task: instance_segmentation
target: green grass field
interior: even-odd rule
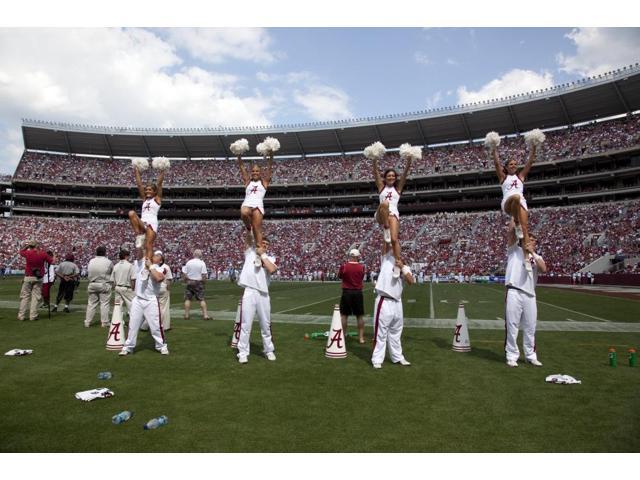
[[[386,362],[380,371],[370,367],[371,346],[349,342],[347,359],[325,359],[322,340],[303,340],[304,333],[328,330],[328,318],[340,292],[339,284],[281,283],[272,284],[273,331],[278,361],[270,362],[262,357],[257,321],[254,325],[249,364],[240,366],[228,345],[234,313],[241,290],[230,283],[212,282],[207,287],[207,302],[217,321],[203,322],[196,311],[188,322],[181,319],[182,286],[174,285],[172,329],[167,335],[171,356],[156,354],[149,333],[141,333],[136,354],[125,358],[105,349],[106,331],[98,326],[82,328],[86,285],[80,287],[70,314],[56,313],[49,321],[44,310],[37,322],[17,322],[18,280],[0,281],[0,353],[15,348],[34,348],[34,354],[26,357],[0,357],[0,452],[524,452],[639,452],[640,368],[630,368],[625,360],[628,346],[640,347],[640,332],[606,332],[612,325],[639,323],[640,302],[549,288],[539,288],[539,317],[541,325],[537,340],[542,369],[524,365],[512,370],[504,365],[503,330],[488,325],[503,317],[504,290],[498,286],[422,285],[404,289],[405,318],[417,321],[456,317],[458,301],[464,300],[468,319],[487,322],[487,328],[470,328],[471,353],[451,352],[452,328],[404,327],[403,350],[413,366],[405,368]],[[84,403],[74,398],[74,392],[107,385],[116,393],[113,398]],[[543,331],[543,323],[566,325],[585,322],[602,327],[605,331]],[[568,386],[545,384],[544,377],[554,373],[570,374],[583,381],[582,385]],[[142,426],[148,419],[164,414],[169,417],[169,425],[154,431],[143,431]],[[133,420],[118,426],[111,424],[111,416],[125,408],[136,412]],[[611,344],[618,349],[619,367],[609,368],[606,353]],[[97,372],[110,369],[114,378],[105,382],[96,379]],[[373,296],[369,285],[365,297],[367,313],[372,312]],[[367,338],[371,337],[371,317],[367,318]]]

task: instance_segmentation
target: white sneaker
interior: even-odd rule
[[[119,353],[120,356],[125,356],[130,354],[131,353],[127,348],[123,348]]]
[[[517,361],[513,360],[507,360],[506,364],[510,367],[518,367],[518,365]]]
[[[271,361],[275,361],[276,359],[276,357],[274,353],[273,352],[269,352],[265,354],[266,358]]]
[[[244,364],[248,363],[248,357],[243,355],[238,357],[238,361],[240,364]]]
[[[394,266],[392,275],[394,279],[395,278],[399,278],[401,273],[401,269],[397,266]]]
[[[165,355],[169,355],[169,351],[167,346],[165,345],[159,350],[160,354]]]
[[[383,228],[383,232],[384,240],[386,243],[392,243],[391,238],[391,234],[390,229],[386,228]]]
[[[515,233],[517,238],[519,239],[523,239],[524,237],[523,231],[521,225],[520,226],[519,224],[515,226]]]
[[[262,265],[262,261],[260,257],[258,256],[257,255],[254,261],[254,265],[257,267],[261,267]]]
[[[372,365],[374,369],[381,369],[382,367],[383,366],[379,363],[373,363]]]
[[[403,357],[403,359],[395,363],[399,364],[403,366],[411,366],[411,363],[405,359]]]
[[[146,237],[146,235],[144,234],[139,234],[141,235],[137,235],[135,241],[135,247],[138,248],[142,248],[144,244]]]
[[[540,361],[536,359],[531,359],[533,360],[526,360],[527,363],[537,367],[542,367],[543,365]]]

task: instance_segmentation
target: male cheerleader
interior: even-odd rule
[[[374,348],[371,361],[374,369],[381,369],[388,343],[390,356],[393,363],[398,363],[403,366],[409,366],[410,362],[406,360],[402,353],[401,338],[403,327],[403,312],[402,299],[403,283],[414,284],[415,280],[409,267],[402,264],[402,260],[395,260],[391,246],[387,242],[383,242],[381,265],[375,289],[377,295],[374,305]],[[394,267],[398,267],[402,273],[397,279],[393,273]]]
[[[537,311],[535,287],[537,280],[538,271],[545,273],[547,268],[543,258],[535,253],[536,237],[529,232],[529,242],[521,247],[516,236],[514,219],[512,219],[509,226],[508,235],[508,258],[505,276],[505,285],[507,289],[505,311],[505,342],[506,362],[509,367],[518,367],[519,350],[517,344],[518,329],[522,325],[523,335],[523,349],[526,362],[539,367],[543,365],[537,358],[535,339],[535,334],[537,318]],[[525,259],[524,250],[530,255],[531,273],[524,266]]]
[[[270,281],[270,277],[277,269],[275,262],[275,257],[267,255],[266,251],[269,245],[268,239],[263,236],[261,245],[255,248],[252,232],[247,232],[245,239],[246,247],[244,264],[237,284],[244,288],[241,306],[240,327],[240,336],[238,342],[238,361],[242,364],[247,364],[250,347],[250,335],[254,316],[257,312],[260,325],[264,353],[266,358],[271,361],[276,360],[272,338],[270,314],[271,308],[268,288]],[[260,261],[260,266],[256,266],[256,259]]]
[[[155,342],[155,348],[163,355],[168,355],[169,351],[165,340],[162,323],[159,297],[164,276],[161,265],[163,259],[161,252],[156,252],[150,261],[144,257],[142,249],[137,249],[137,259],[134,263],[136,273],[135,296],[131,304],[128,336],[119,355],[127,355],[133,353],[136,345],[138,332],[144,320],[148,323],[151,334]]]

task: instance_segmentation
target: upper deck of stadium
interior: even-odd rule
[[[281,144],[280,156],[302,156],[320,154],[337,154],[360,151],[367,145],[378,140],[391,147],[407,142],[417,145],[433,145],[469,141],[484,137],[487,131],[494,130],[503,135],[517,134],[535,128],[548,129],[587,122],[640,110],[640,63],[613,71],[544,89],[486,101],[408,113],[337,121],[252,127],[160,128],[116,127],[72,124],[38,120],[23,119],[22,129],[25,149],[83,155],[100,155],[112,157],[144,157],[165,156],[173,158],[229,158],[229,144],[240,138],[247,138],[251,145],[255,145],[268,135],[277,137]]]

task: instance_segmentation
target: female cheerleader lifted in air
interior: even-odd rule
[[[273,153],[280,149],[280,144],[278,140],[268,136],[264,141],[256,146],[257,152],[268,159],[267,164],[266,171],[263,175],[262,170],[258,164],[253,164],[251,168],[251,174],[248,173],[242,161],[242,155],[249,150],[249,145],[247,139],[241,139],[231,144],[230,149],[237,157],[240,171],[245,187],[245,198],[241,206],[241,218],[247,230],[252,231],[256,245],[261,245],[263,237],[262,226],[262,221],[265,213],[263,200],[272,177],[272,171]]]
[[[136,248],[140,248],[144,247],[145,253],[145,257],[150,261],[154,251],[153,245],[158,233],[158,213],[161,205],[162,197],[162,190],[165,170],[170,166],[169,160],[164,157],[157,157],[152,161],[153,168],[160,171],[156,184],[150,183],[144,186],[141,177],[141,170],[146,170],[149,166],[147,159],[139,158],[133,159],[132,163],[135,171],[135,178],[140,197],[143,201],[140,218],[132,209],[128,215],[134,231],[137,235],[135,243]]]
[[[400,180],[395,169],[387,168],[382,176],[380,175],[378,163],[384,156],[386,152],[385,146],[380,142],[376,142],[364,149],[364,155],[373,161],[373,170],[374,180],[379,193],[379,200],[380,204],[375,214],[376,221],[383,226],[384,241],[391,245],[394,257],[397,263],[401,261],[401,249],[399,239],[399,214],[398,205],[400,197],[406,183],[407,177],[410,171],[412,160],[422,157],[421,147],[413,147],[407,143],[400,146],[400,156],[405,162],[405,167]],[[399,276],[399,267],[393,274]]]
[[[537,128],[524,134],[525,141],[529,148],[529,155],[525,165],[518,173],[518,165],[516,159],[510,159],[502,165],[498,158],[497,147],[500,143],[500,136],[495,132],[489,132],[485,139],[485,144],[489,149],[489,153],[493,160],[496,171],[503,193],[501,208],[503,212],[512,217],[515,223],[515,233],[518,239],[522,241],[521,245],[529,245],[528,208],[524,193],[524,182],[533,164],[538,150],[546,138],[544,133]],[[531,272],[531,265],[529,261],[524,261],[527,270]],[[526,259],[533,252],[524,251]]]

